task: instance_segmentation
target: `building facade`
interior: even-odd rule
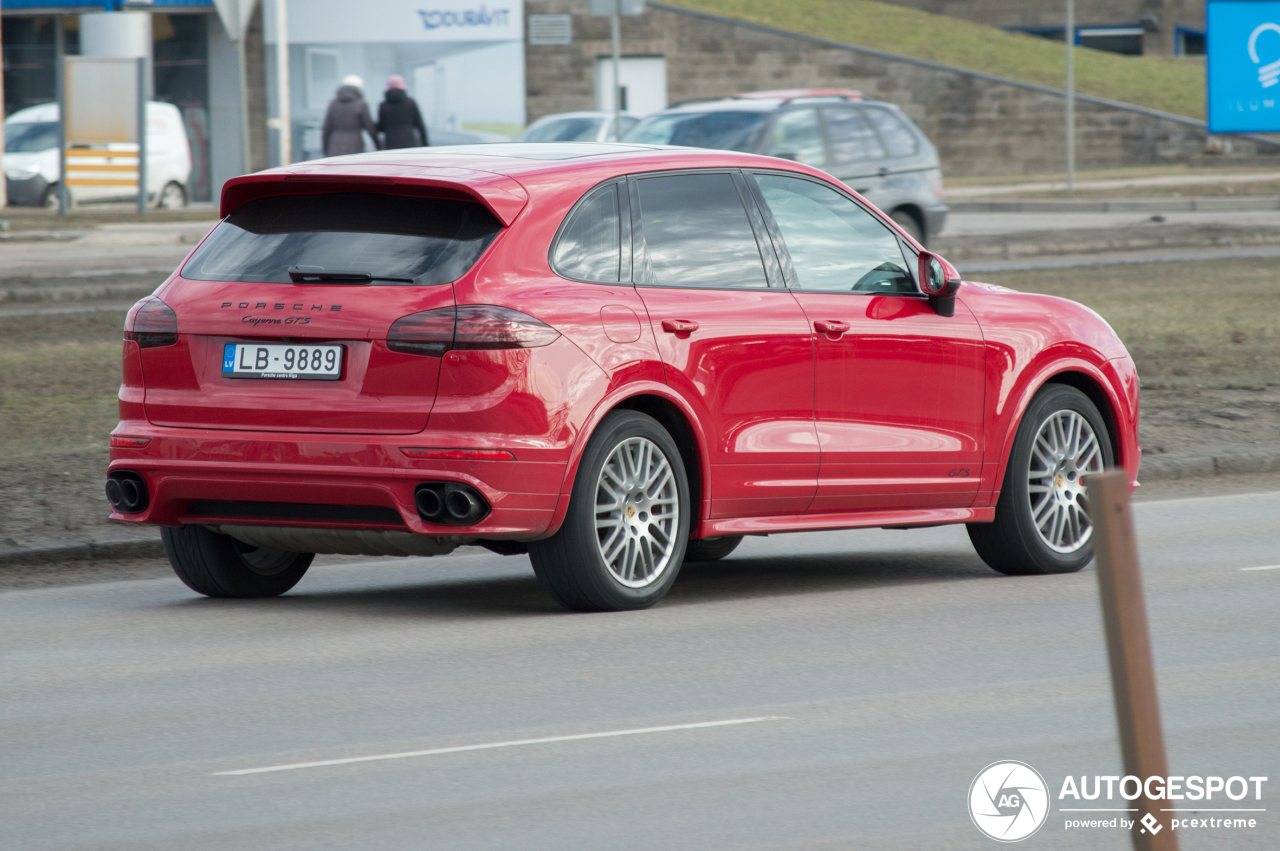
[[[467,128],[518,126],[525,124],[524,10],[522,0],[368,0],[355,6],[346,0],[288,0],[286,34],[289,45],[290,111],[294,161],[321,157],[320,129],[326,109],[342,78],[352,73],[364,79],[364,96],[375,119],[388,76],[402,75],[423,114],[433,144],[464,140]],[[279,115],[276,55],[278,37],[274,0],[265,5],[267,86],[271,115]],[[279,162],[278,141],[273,140],[271,160]]]
[[[240,63],[236,48],[212,0],[151,0],[145,3],[105,0],[0,0],[0,10],[3,14],[4,98],[6,116],[26,107],[56,101],[58,50],[68,55],[141,55],[150,60],[152,99],[172,103],[181,111],[194,162],[187,193],[192,201],[216,201],[223,181],[266,164],[265,101],[261,80],[263,71],[261,11],[250,19],[244,42],[250,135],[250,162],[243,161]]]

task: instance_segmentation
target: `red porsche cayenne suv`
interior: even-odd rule
[[[746,535],[845,528],[966,523],[977,552],[993,569],[1010,575],[1077,571],[1091,559],[1090,522],[1081,476],[1116,465],[1138,474],[1138,383],[1133,362],[1108,324],[1074,302],[966,281],[841,183],[803,164],[749,154],[635,145],[570,143],[493,145],[379,153],[309,162],[233,179],[222,191],[221,221],[161,288],[131,309],[126,323],[120,408],[106,487],[115,521],[159,525],[173,569],[195,591],[220,598],[278,595],[298,582],[317,553],[439,556],[467,543],[529,557],[543,589],[572,610],[616,610],[649,606],[666,594],[684,561],[721,558]]]

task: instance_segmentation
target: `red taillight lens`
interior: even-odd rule
[[[396,320],[388,331],[387,344],[391,350],[406,353],[440,357],[447,350],[531,348],[548,345],[560,336],[559,332],[534,317],[509,308],[490,305],[465,305],[455,308],[445,308],[412,314]]]
[[[544,346],[553,342],[560,336],[559,332],[534,317],[509,308],[489,305],[462,305],[457,310],[457,324],[454,345],[455,349],[489,349],[532,348]]]
[[[128,313],[124,327],[126,340],[136,340],[141,348],[167,346],[176,344],[178,337],[178,326],[176,314],[170,306],[155,296],[140,300]]]
[[[151,442],[151,438],[112,436],[110,439],[110,448],[130,448],[137,449],[144,448]]]
[[[412,314],[397,319],[389,329],[387,339],[388,348],[397,352],[438,357],[451,348],[453,343],[456,308],[451,307]]]

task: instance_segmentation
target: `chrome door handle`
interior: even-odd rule
[[[663,320],[661,324],[664,332],[677,334],[690,333],[699,329],[699,322],[692,320]]]
[[[840,335],[850,330],[850,326],[847,322],[836,320],[818,320],[814,322],[814,329],[821,333]]]

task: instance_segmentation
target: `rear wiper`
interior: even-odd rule
[[[365,284],[377,281],[384,281],[400,283],[413,283],[414,279],[397,277],[377,276],[366,272],[327,270],[322,267],[300,266],[295,265],[288,268],[288,273],[293,283],[324,283]]]

